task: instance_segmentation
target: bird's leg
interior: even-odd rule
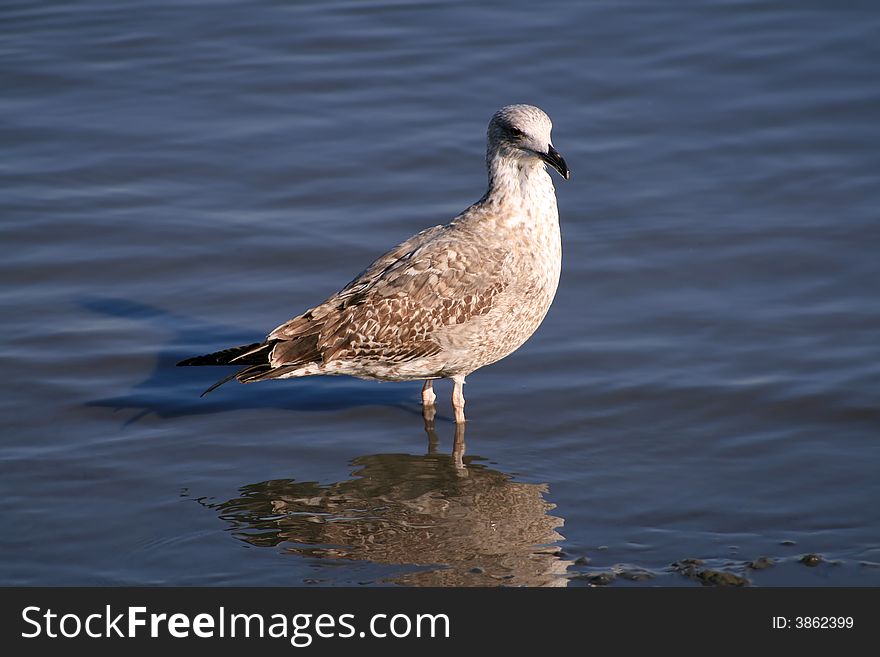
[[[436,399],[436,395],[433,390],[433,379],[426,379],[422,389],[422,401],[424,406],[429,406],[434,405]]]
[[[423,406],[422,408],[426,431],[432,431],[434,427],[434,420],[436,413],[436,408],[434,404],[436,397],[432,387],[433,381],[429,379],[425,381],[422,391],[422,400]]]
[[[423,414],[423,418],[426,431],[434,431],[435,425],[434,421],[436,414],[436,408],[433,404],[429,406],[423,406],[422,410]]]
[[[465,401],[463,393],[463,386],[465,382],[464,376],[458,376],[452,377],[454,383],[452,400],[456,423],[459,424],[466,422],[464,412]]]

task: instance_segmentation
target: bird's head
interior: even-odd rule
[[[488,128],[488,152],[490,159],[497,155],[522,159],[537,159],[549,165],[567,180],[571,175],[565,160],[553,146],[551,140],[552,122],[545,112],[537,107],[525,104],[516,104],[503,107],[493,115]]]

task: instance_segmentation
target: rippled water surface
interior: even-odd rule
[[[868,3],[702,3],[560,2],[543,11],[532,3],[71,2],[5,2],[0,10],[0,174],[1,450],[2,584],[511,585],[693,585],[728,581],[761,585],[880,585],[880,85],[880,11]],[[423,429],[418,386],[329,378],[226,387],[199,399],[217,372],[173,367],[183,357],[262,338],[268,330],[338,289],[382,251],[422,228],[448,220],[483,193],[485,124],[495,108],[514,102],[538,103],[554,120],[554,141],[574,172],[571,182],[556,179],[564,240],[563,276],[555,304],[539,332],[516,354],[469,377],[467,432],[454,436],[448,386],[442,383],[436,432]]]

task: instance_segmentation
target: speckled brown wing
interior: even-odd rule
[[[337,293],[318,306],[312,308],[277,327],[268,335],[267,342],[275,340],[290,340],[297,339],[310,335],[319,335],[324,324],[330,314],[344,309],[347,302],[368,290],[387,270],[406,258],[445,228],[444,226],[436,226],[423,230],[381,256]]]
[[[505,278],[502,274],[508,255],[501,247],[490,248],[475,241],[467,240],[451,226],[439,226],[421,232],[377,260],[362,274],[329,300],[274,330],[268,339],[277,341],[270,359],[273,366],[288,366],[297,362],[329,362],[356,359],[364,365],[371,362],[392,365],[430,356],[441,350],[435,334],[445,327],[463,323],[490,310],[496,298],[504,290]]]

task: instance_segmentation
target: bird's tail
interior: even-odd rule
[[[254,364],[267,362],[268,354],[272,344],[268,343],[255,343],[233,347],[204,355],[189,358],[178,362],[176,366],[207,366],[245,364]]]
[[[269,354],[274,345],[274,341],[255,343],[233,347],[208,354],[189,358],[178,362],[176,366],[207,366],[230,365],[245,365],[244,368],[220,380],[203,392],[201,396],[205,395],[229,381],[235,378],[244,383],[250,382],[263,375],[272,369],[269,363]]]
[[[317,334],[310,334],[289,340],[272,339],[265,342],[233,347],[212,353],[183,360],[177,363],[178,366],[192,366],[245,365],[241,369],[220,380],[203,392],[202,397],[229,381],[235,379],[241,383],[249,383],[288,376],[306,364],[320,361],[322,357],[317,348]],[[270,355],[276,348],[280,349],[284,364],[275,366],[270,361]]]

